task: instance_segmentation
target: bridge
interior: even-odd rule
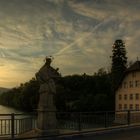
[[[59,132],[59,134],[50,136],[44,136],[44,139],[51,139],[55,138],[55,140],[59,139],[65,140],[63,139],[84,140],[90,140],[94,139],[101,140],[113,140],[118,139],[116,140],[126,139],[131,140],[131,138],[136,139],[134,140],[140,139],[140,133],[139,135],[140,129],[140,111],[125,111],[121,112],[121,117],[120,115],[120,111],[118,115],[118,112],[111,111],[109,112],[54,112],[56,113],[57,123],[57,128],[56,128]],[[12,139],[13,140],[19,139],[24,139],[28,137],[28,139],[34,139],[36,136],[36,115],[38,114],[0,114],[0,139],[4,140],[4,138]],[[116,122],[116,118],[118,119],[119,123]]]
[[[118,131],[112,131],[111,133],[111,131],[107,133],[105,132],[101,134],[98,134],[94,135],[96,134],[83,135],[75,136],[74,138],[74,136],[70,138],[71,137],[65,139],[71,140],[69,139],[76,140],[140,140],[140,127],[137,128],[133,128],[129,129],[130,128],[123,130],[125,129],[121,129]]]

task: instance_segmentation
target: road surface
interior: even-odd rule
[[[78,138],[78,135],[76,139],[76,137],[70,139],[73,140],[140,140],[140,129],[132,129],[130,130],[123,130],[119,132],[114,132],[106,134],[102,134],[93,136],[79,136]]]

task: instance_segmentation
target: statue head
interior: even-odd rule
[[[52,58],[50,57],[46,57],[45,59],[45,63],[47,66],[51,66],[50,65],[52,61]]]

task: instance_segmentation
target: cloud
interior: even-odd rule
[[[1,11],[0,16],[1,19],[0,24],[0,66],[1,70],[0,79],[0,85],[4,85],[8,87],[11,87],[29,79],[34,76],[34,75],[43,64],[45,56],[54,55],[53,67],[59,67],[62,74],[85,73],[92,74],[102,67],[109,67],[111,62],[110,57],[112,50],[112,44],[116,39],[120,38],[125,40],[129,59],[135,60],[135,57],[140,55],[139,52],[139,38],[140,36],[139,31],[140,25],[139,6],[140,2],[136,0],[131,1],[127,0],[122,1],[120,0],[115,1],[109,0],[68,0],[70,1],[64,0],[21,0],[23,1],[16,0],[10,1],[12,0],[0,0],[0,7]]]

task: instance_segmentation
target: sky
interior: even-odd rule
[[[112,45],[116,39],[120,39],[124,40],[126,47],[128,61],[135,61],[140,55],[140,42],[139,44],[140,34],[139,30],[140,28],[140,0],[0,0],[0,87],[5,87],[10,88],[15,87],[31,79],[44,63],[45,56],[54,56],[52,66],[56,68],[59,67],[59,71],[62,75],[81,74],[86,73],[91,75],[98,71],[102,67],[109,70],[111,65]]]

